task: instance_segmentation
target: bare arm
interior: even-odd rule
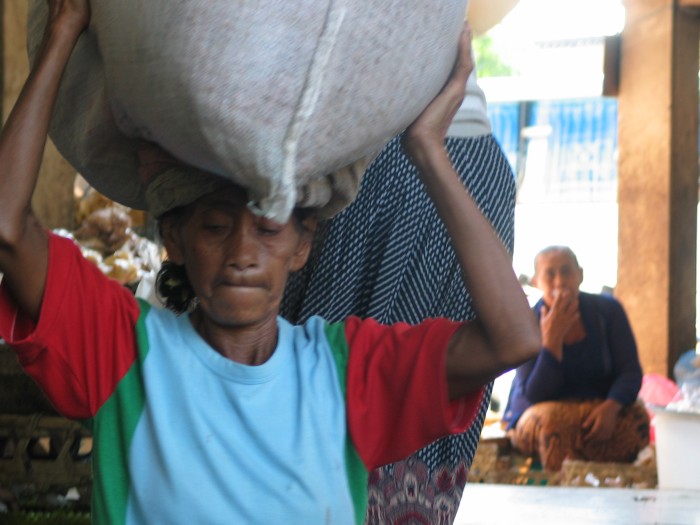
[[[5,273],[3,278],[21,309],[36,320],[38,318],[46,280],[48,243],[45,233],[31,211],[31,198],[35,188],[51,117],[62,75],[77,39],[89,22],[89,9],[87,0],[49,0],[49,20],[42,45],[30,74],[0,136],[0,272]]]
[[[450,398],[455,399],[482,386],[502,373],[536,356],[540,348],[540,335],[535,316],[531,311],[521,287],[513,271],[510,257],[491,226],[458,178],[444,146],[446,132],[463,99],[467,78],[472,68],[470,56],[470,35],[466,30],[460,43],[460,53],[451,77],[441,93],[418,118],[404,134],[404,148],[415,164],[451,239],[476,311],[475,321],[464,324],[453,336],[448,347],[447,374]]]

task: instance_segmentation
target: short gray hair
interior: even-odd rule
[[[544,248],[539,251],[536,255],[534,259],[534,268],[535,274],[537,271],[537,264],[541,256],[549,254],[553,252],[563,252],[567,254],[573,261],[578,269],[581,268],[576,255],[570,247],[562,245],[552,245]]]

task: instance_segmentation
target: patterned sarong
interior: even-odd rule
[[[531,406],[522,414],[513,430],[509,433],[512,445],[523,454],[539,457],[544,469],[551,471],[560,471],[564,459],[592,461],[632,463],[639,453],[649,442],[649,416],[642,402],[637,402],[622,409],[618,415],[616,428],[613,438],[604,442],[584,442],[582,428],[583,423],[594,408],[600,404],[603,399],[582,401],[574,400],[541,402]]]
[[[398,138],[391,141],[368,169],[355,202],[334,218],[321,224],[310,259],[305,268],[291,277],[282,306],[282,315],[294,322],[302,322],[312,315],[320,315],[332,322],[352,315],[373,318],[382,323],[405,322],[415,324],[429,317],[445,317],[456,320],[473,319],[474,311],[463,283],[459,266],[445,230],[411,163],[403,153]],[[400,523],[451,524],[455,517],[477,445],[490,398],[490,387],[476,421],[466,433],[442,439],[422,449],[404,461],[386,466],[370,473],[367,524]],[[513,248],[514,232],[515,179],[507,160],[492,135],[473,138],[447,138],[447,148],[458,173],[510,252]]]

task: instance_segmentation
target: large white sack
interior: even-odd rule
[[[301,194],[327,200],[335,198],[328,175],[378,152],[386,142],[407,126],[441,89],[454,63],[468,0],[92,0],[91,29],[81,37],[65,73],[49,135],[62,153],[100,192],[133,208],[145,208],[141,184],[136,173],[135,138],[156,142],[184,162],[229,178],[249,188],[266,216],[285,220]],[[45,0],[31,0],[29,23],[29,49],[32,56],[40,42],[47,14]],[[355,196],[340,196],[347,201]]]

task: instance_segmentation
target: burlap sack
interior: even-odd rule
[[[92,27],[80,39],[65,74],[49,135],[62,153],[92,185],[112,199],[135,208],[144,209],[143,189],[136,172],[135,139],[153,140],[184,162],[229,178],[248,188],[264,214],[283,221],[296,203],[328,207],[331,214],[355,198],[351,172],[358,178],[358,161],[374,156],[388,140],[403,130],[442,88],[454,62],[468,0],[92,0]],[[29,48],[31,57],[40,42],[47,14],[45,0],[31,0],[29,23]]]

